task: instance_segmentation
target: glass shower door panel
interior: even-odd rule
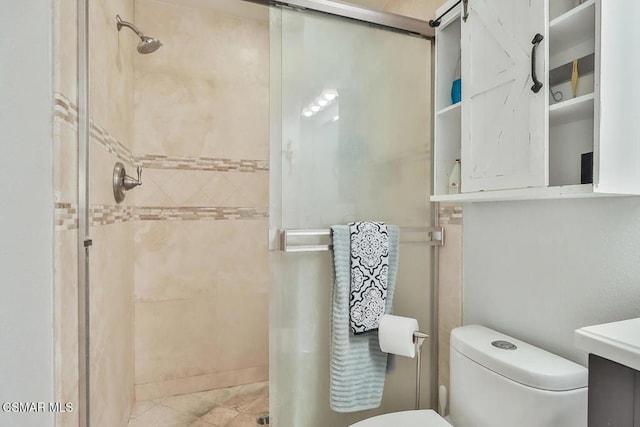
[[[320,14],[272,8],[271,21],[272,91],[271,229],[319,229],[358,220],[377,220],[405,227],[427,227],[431,224],[428,200],[431,179],[430,126],[430,43],[426,40]],[[414,402],[415,360],[399,358],[387,376],[382,406],[376,410],[347,414],[333,412],[329,406],[329,306],[333,275],[331,252],[285,253],[273,251],[272,255],[271,330],[271,423],[278,427],[340,427],[380,413],[412,409]],[[394,304],[394,314],[418,318],[422,330],[430,332],[430,248],[424,244],[401,244],[399,267]],[[427,343],[423,365],[423,407],[429,406],[429,352]]]

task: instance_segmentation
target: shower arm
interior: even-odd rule
[[[123,28],[121,27],[126,27],[130,29],[136,33],[141,39],[144,37],[144,34],[140,31],[132,24],[126,21],[122,20],[120,16],[118,15],[116,16],[117,22],[117,28],[119,32]]]

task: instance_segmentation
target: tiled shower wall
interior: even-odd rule
[[[77,94],[76,51],[77,45],[76,34],[76,0],[54,1],[54,86],[53,137],[55,220],[54,243],[54,400],[62,402],[78,402],[78,335],[77,312],[78,308],[77,287],[77,153],[77,114],[70,104],[76,102]],[[56,414],[55,426],[78,426],[78,411]]]
[[[153,55],[138,55],[135,59],[135,154],[144,167],[143,186],[136,190],[136,205],[141,221],[135,222],[135,317],[136,397],[143,399],[261,381],[268,379],[268,235],[269,41],[268,8],[239,2],[235,7],[221,9],[222,2],[192,7],[193,2],[136,0],[136,22],[145,32],[161,39],[164,46]]]
[[[197,9],[158,1],[137,0],[134,12],[132,1],[92,2],[91,26],[92,116],[91,165],[92,309],[94,426],[123,425],[132,405],[134,381],[140,398],[145,398],[262,380],[267,378],[267,258],[268,36],[268,24],[258,11],[251,20],[221,11]],[[77,402],[77,175],[76,0],[55,1],[55,89],[54,134],[56,217],[55,251],[56,399]],[[440,383],[448,383],[448,331],[459,323],[461,217],[447,223],[447,246],[441,251],[440,290],[441,340]],[[136,165],[144,166],[143,186],[130,193],[122,207],[115,204],[111,195],[110,178],[114,161],[122,161],[131,175]],[[134,52],[138,41],[132,32],[115,30],[115,15],[134,21],[148,33],[161,38],[165,46],[153,55],[141,56]],[[429,19],[432,2],[386,1],[384,10]],[[57,415],[57,426],[77,425],[77,412]]]
[[[128,204],[116,208],[110,185],[111,171],[115,162],[121,160],[131,168],[131,159],[124,156],[133,139],[133,57],[136,41],[135,35],[119,34],[115,26],[115,14],[133,16],[133,5],[128,0],[90,2],[90,109],[91,121],[89,197],[90,211],[90,235],[93,240],[90,259],[90,273],[91,345],[90,349],[91,425],[109,427],[126,424],[134,398],[133,375],[133,225]],[[77,0],[63,0],[55,3],[54,42],[54,180],[56,229],[55,234],[55,391],[57,401],[78,403],[77,266],[78,201],[77,158]],[[77,426],[77,412],[56,414],[56,426]]]

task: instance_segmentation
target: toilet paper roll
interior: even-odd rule
[[[417,319],[385,314],[380,320],[378,332],[380,348],[384,352],[414,358],[416,354],[415,345],[413,339],[414,332],[418,330],[418,324]]]

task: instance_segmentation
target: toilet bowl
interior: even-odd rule
[[[350,426],[351,427],[402,427],[407,426],[450,427],[452,426],[433,410],[416,410],[414,411],[406,411],[386,414],[361,421]]]
[[[587,427],[587,369],[575,363],[516,339],[479,325],[470,325],[454,329],[451,333],[450,344],[450,413],[446,420],[432,410],[408,411],[386,414],[361,421],[349,427],[560,427]]]

